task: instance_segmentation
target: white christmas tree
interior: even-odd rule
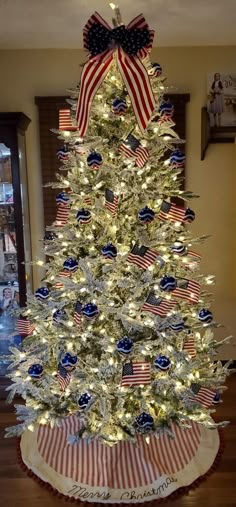
[[[148,56],[154,36],[141,15],[125,28],[116,9],[115,28],[111,31],[105,21],[96,13],[85,27],[85,44],[92,58],[84,67],[80,87],[71,91],[72,121],[76,127],[75,110],[78,99],[77,116],[79,128],[56,132],[65,144],[58,154],[61,163],[60,172],[53,186],[61,190],[57,196],[58,210],[55,222],[48,228],[44,240],[44,252],[49,260],[45,265],[45,277],[40,288],[28,300],[27,307],[19,314],[18,329],[25,335],[22,350],[12,348],[13,357],[9,401],[17,393],[23,397],[25,405],[16,405],[17,416],[21,423],[8,429],[8,436],[20,434],[27,428],[34,429],[37,424],[60,425],[63,419],[72,414],[81,418],[81,430],[76,438],[98,439],[110,445],[126,439],[134,440],[137,432],[147,435],[170,430],[171,422],[186,428],[193,420],[211,428],[216,426],[211,417],[211,405],[218,402],[229,367],[213,360],[221,342],[214,340],[213,331],[217,325],[209,308],[213,299],[208,290],[215,277],[201,275],[199,269],[201,257],[195,250],[195,245],[204,241],[206,237],[192,238],[191,223],[196,216],[186,203],[195,195],[182,189],[185,156],[179,147],[181,143],[173,129],[173,107],[170,101],[163,98],[166,91],[160,65],[150,63]]]

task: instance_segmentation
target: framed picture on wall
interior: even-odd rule
[[[211,128],[216,129],[225,129],[231,128],[236,131],[236,73],[228,73],[222,72],[216,68],[216,72],[207,75],[207,109]]]

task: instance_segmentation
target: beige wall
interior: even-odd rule
[[[162,65],[169,84],[177,87],[178,92],[188,92],[192,95],[187,114],[187,187],[202,196],[192,204],[198,217],[192,226],[194,234],[212,234],[211,238],[201,249],[203,254],[202,271],[216,275],[216,285],[214,289],[215,299],[213,310],[217,319],[224,324],[225,328],[217,332],[218,337],[233,333],[236,326],[236,276],[235,259],[236,255],[235,192],[236,150],[233,144],[210,145],[204,161],[200,161],[200,120],[201,108],[205,101],[207,72],[222,71],[236,71],[235,47],[203,47],[201,48],[160,48],[153,51],[153,61],[159,61]],[[22,111],[30,117],[32,121],[27,132],[27,153],[30,194],[30,210],[33,256],[40,256],[39,238],[43,235],[39,142],[37,109],[34,103],[34,95],[57,95],[64,94],[67,87],[77,85],[83,54],[81,50],[26,50],[12,51],[0,51],[1,78],[0,83],[0,111]],[[230,346],[221,351],[221,358],[236,357],[235,349],[232,342]],[[35,287],[40,280],[35,272]]]

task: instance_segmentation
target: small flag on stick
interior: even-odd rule
[[[172,300],[168,300],[160,297],[156,297],[154,293],[152,292],[148,295],[147,299],[143,305],[141,309],[141,311],[146,312],[148,312],[161,317],[166,317],[168,313],[172,310],[176,303],[172,298]]]
[[[114,194],[112,190],[106,189],[105,192],[105,206],[111,213],[113,217],[116,215],[118,206],[118,196]]]
[[[72,131],[74,131],[78,128],[74,126],[73,126],[71,118],[71,112],[70,108],[65,108],[67,109],[60,109],[59,112],[59,130]]]
[[[151,380],[151,367],[150,363],[143,361],[136,361],[124,364],[122,372],[122,377],[121,386],[126,386],[137,385],[137,386],[146,384],[150,384]]]
[[[57,378],[60,388],[60,390],[64,392],[68,385],[69,385],[71,378],[71,373],[67,371],[65,367],[61,365],[59,365],[58,369]]]
[[[119,149],[120,153],[124,154],[126,157],[131,158],[135,157],[135,162],[138,167],[142,168],[145,164],[149,157],[149,152],[147,148],[140,143],[140,141],[131,134],[129,134],[126,140],[122,142]]]
[[[35,328],[36,327],[32,324],[30,322],[26,317],[20,316],[17,320],[16,325],[16,329],[19,333],[20,335],[24,336],[28,336],[32,334]]]

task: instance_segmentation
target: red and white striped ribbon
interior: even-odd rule
[[[121,47],[112,49],[109,48],[100,54],[90,58],[84,66],[81,77],[81,84],[77,107],[76,117],[78,124],[79,135],[83,137],[86,132],[88,126],[90,106],[97,91],[109,70],[115,54],[119,69],[130,97],[131,101],[140,131],[143,133],[149,122],[152,114],[155,108],[156,103],[148,73],[141,61],[150,51],[152,46],[155,31],[149,30],[150,40],[147,46],[141,49],[136,55],[132,56],[128,55]],[[88,21],[84,29],[84,47],[87,48],[86,36],[89,29],[94,23],[102,25],[111,31],[111,28],[99,14],[95,12]],[[149,29],[148,24],[141,13],[127,25],[126,30],[138,28],[138,29],[145,28]]]

